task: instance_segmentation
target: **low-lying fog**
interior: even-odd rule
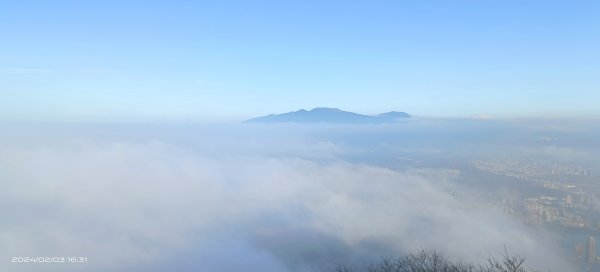
[[[462,175],[450,175],[442,169],[460,169],[472,159],[509,158],[533,158],[581,165],[591,169],[599,169],[600,124],[593,121],[547,121],[533,120],[511,121],[477,120],[413,120],[397,124],[371,125],[215,125],[87,124],[3,125],[0,129],[0,254],[4,259],[0,264],[0,271],[333,271],[337,265],[346,264],[361,267],[384,256],[395,256],[411,250],[436,249],[455,259],[483,262],[489,256],[508,251],[525,256],[529,266],[550,271],[572,271],[571,261],[556,234],[528,226],[487,200],[493,180],[462,181]],[[82,264],[10,263],[12,256],[86,256],[89,262]]]

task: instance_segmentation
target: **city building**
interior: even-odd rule
[[[585,251],[585,247],[582,243],[578,243],[575,248],[577,258],[583,259],[585,255],[584,253]]]
[[[596,254],[595,252],[596,248],[595,244],[595,240],[593,236],[590,236],[589,239],[588,258],[588,262],[591,263],[595,263],[596,259]]]

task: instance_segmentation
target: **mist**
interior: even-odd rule
[[[556,234],[527,226],[488,200],[488,196],[494,187],[489,180],[466,181],[463,175],[448,174],[444,169],[457,168],[472,159],[514,156],[521,158],[550,158],[596,166],[599,126],[593,121],[583,130],[568,123],[537,121],[417,120],[394,125],[151,125],[74,124],[22,126],[4,125],[0,139],[0,199],[3,218],[0,222],[0,256],[86,256],[89,262],[80,264],[54,263],[0,263],[1,271],[332,271],[340,264],[362,267],[385,256],[393,256],[420,249],[436,249],[452,258],[482,263],[489,255],[501,254],[505,250],[525,256],[529,266],[550,271],[572,271],[573,267],[560,244]]]

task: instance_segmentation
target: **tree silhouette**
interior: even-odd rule
[[[525,259],[523,256],[509,254],[506,249],[500,260],[492,256],[487,258],[487,264],[476,264],[468,262],[450,260],[437,250],[421,250],[396,258],[383,257],[379,262],[371,265],[363,269],[355,270],[351,267],[341,265],[336,268],[336,272],[355,272],[359,271],[374,272],[534,272],[524,267]]]

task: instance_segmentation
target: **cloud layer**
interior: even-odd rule
[[[0,152],[0,199],[3,218],[0,224],[0,254],[6,258],[0,263],[1,271],[330,271],[341,262],[360,266],[379,258],[422,248],[436,248],[452,257],[481,262],[491,253],[501,252],[505,246],[514,252],[527,256],[529,263],[541,268],[568,269],[557,246],[543,233],[534,233],[476,197],[474,193],[433,170],[414,168],[400,171],[364,163],[350,162],[336,155],[344,152],[344,148],[326,141],[314,144],[295,143],[285,147],[246,148],[236,153],[237,144],[225,141],[210,141],[208,137],[190,142],[145,139],[125,140],[87,138],[83,141],[65,137],[65,141],[37,144],[17,144],[5,141]],[[10,263],[10,256],[88,256],[87,264],[52,264]]]

